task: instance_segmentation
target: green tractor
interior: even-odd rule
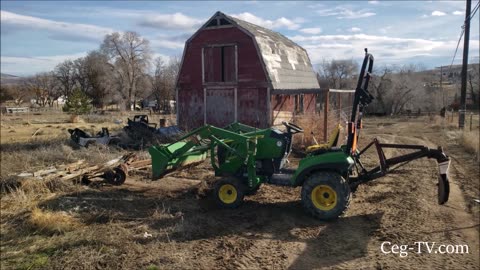
[[[362,150],[356,149],[364,107],[374,99],[367,90],[373,66],[373,56],[366,51],[354,97],[352,113],[348,128],[347,143],[339,147],[335,145],[338,140],[338,131],[328,144],[310,147],[305,157],[301,159],[297,168],[293,169],[286,168],[287,159],[292,149],[292,139],[294,134],[303,132],[302,128],[292,123],[284,122],[285,132],[275,128],[259,129],[238,123],[222,128],[207,125],[194,130],[173,144],[154,146],[149,149],[152,160],[153,179],[157,179],[169,171],[180,168],[181,166],[203,160],[209,154],[212,167],[219,178],[215,185],[214,194],[216,202],[223,208],[235,208],[241,205],[245,197],[256,193],[262,184],[267,184],[294,187],[302,186],[301,199],[305,210],[313,216],[321,220],[330,220],[338,218],[347,210],[351,198],[351,194],[359,185],[387,174],[391,166],[424,157],[436,159],[439,165],[438,203],[443,204],[448,201],[449,187],[447,173],[450,161],[441,148],[433,149],[418,145],[384,144],[375,139]],[[380,165],[368,171],[361,162],[361,155],[372,146],[376,146]],[[414,152],[391,158],[385,158],[384,148],[410,149]]]

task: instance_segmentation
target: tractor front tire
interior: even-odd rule
[[[215,184],[214,193],[215,200],[218,205],[222,208],[227,208],[231,209],[236,208],[242,204],[245,194],[246,190],[246,186],[240,179],[234,178],[225,178],[220,180]]]
[[[301,194],[302,203],[306,211],[313,216],[321,220],[333,220],[344,214],[348,207],[351,199],[351,192],[348,184],[342,176],[334,172],[316,172],[311,175],[304,181]]]
[[[257,193],[260,188],[262,184],[258,184],[255,188],[251,189],[247,188],[246,187],[245,196],[252,196],[256,194],[257,194]]]

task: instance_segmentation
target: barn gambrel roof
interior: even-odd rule
[[[255,42],[256,47],[263,64],[271,85],[272,89],[319,89],[319,84],[306,50],[278,32],[232,17],[218,11],[199,30],[215,25],[214,21],[218,22],[218,27],[228,27],[227,21],[252,37]],[[187,43],[195,36],[194,34]]]

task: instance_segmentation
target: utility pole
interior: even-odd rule
[[[465,26],[463,55],[461,79],[462,79],[461,84],[461,95],[460,99],[459,118],[459,128],[463,130],[465,122],[466,104],[466,92],[467,76],[468,56],[469,46],[470,24],[471,4],[471,0],[466,0],[466,10],[465,21],[464,28]]]
[[[446,106],[445,94],[443,90],[443,66],[440,66],[440,88],[442,95],[442,104],[444,109]]]

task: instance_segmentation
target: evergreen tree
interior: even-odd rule
[[[73,91],[69,97],[67,97],[67,101],[63,107],[63,111],[66,112],[72,113],[77,115],[89,113],[92,108],[91,104],[92,100],[88,98],[88,96],[83,92],[79,89],[77,88],[73,90]]]

